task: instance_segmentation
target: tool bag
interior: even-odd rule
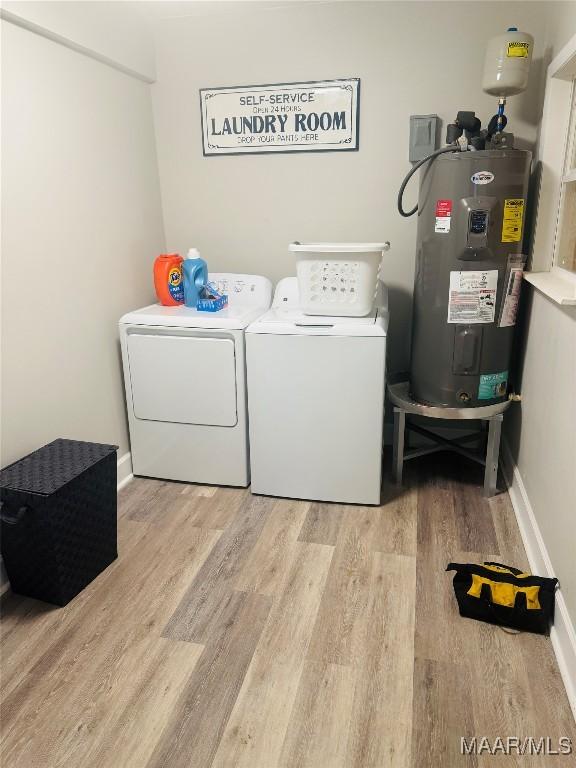
[[[555,578],[545,578],[526,573],[510,566],[485,561],[484,565],[448,563],[446,571],[455,570],[453,585],[461,616],[475,619],[520,630],[547,635],[554,618],[555,590],[559,581]]]

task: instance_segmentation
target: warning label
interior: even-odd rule
[[[507,48],[507,57],[520,58],[528,58],[530,46],[529,42],[518,42],[509,42]]]
[[[469,324],[476,323],[494,323],[497,286],[498,280],[498,270],[485,270],[481,271],[450,271],[450,281],[447,323]]]
[[[523,219],[524,211],[524,199],[505,199],[502,227],[502,234],[501,241],[506,243],[515,242],[520,242],[522,234]]]
[[[452,202],[453,200],[439,199],[436,204],[435,225],[435,233],[450,233]]]

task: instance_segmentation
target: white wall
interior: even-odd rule
[[[480,91],[486,40],[511,24],[536,35],[535,64],[528,92],[510,101],[508,112],[515,134],[526,141],[534,142],[541,113],[540,58],[544,50],[541,30],[546,15],[541,3],[337,2],[331,3],[184,3],[159,6],[156,28],[158,82],[152,86],[167,248],[182,251],[196,244],[214,269],[261,272],[275,279],[294,273],[294,264],[286,249],[292,240],[390,240],[393,248],[385,257],[384,277],[391,291],[391,327],[392,369],[405,370],[408,364],[416,221],[401,219],[396,210],[397,189],[409,165],[407,158],[409,114],[437,113],[448,123],[459,109],[476,109],[485,121],[495,112],[495,101]],[[202,157],[198,89],[202,87],[338,78],[361,77],[360,151],[345,153]],[[412,185],[406,204],[415,198],[416,184]]]
[[[575,524],[576,502],[576,402],[575,398],[576,370],[576,309],[572,307],[561,307],[525,284],[525,300],[528,305],[524,342],[525,346],[520,385],[523,402],[512,407],[505,421],[505,436],[510,446],[556,575],[560,580],[562,591],[573,622],[576,628],[576,541]]]
[[[151,273],[154,256],[163,249],[164,243],[149,85],[8,22],[2,24],[2,466],[58,436],[119,444],[121,455],[129,449],[118,344],[117,321],[124,312],[153,300]]]
[[[93,1],[81,2],[18,0],[2,0],[2,11],[6,17],[41,27],[46,33],[56,35],[99,56],[109,60],[149,81],[153,81],[155,77],[155,52],[152,37],[152,32],[145,3],[118,1]]]
[[[556,575],[560,579],[561,589],[573,625],[576,629],[576,407],[576,308],[559,306],[529,285],[525,284],[526,312],[520,385],[522,403],[512,408],[505,420],[505,434]],[[553,58],[576,31],[576,2],[558,4],[558,11],[549,15],[546,40],[549,58]],[[547,205],[545,198],[539,205]]]
[[[576,31],[576,0],[566,0],[552,4],[554,5],[551,13],[547,14],[546,25],[546,42],[551,58],[555,56]]]

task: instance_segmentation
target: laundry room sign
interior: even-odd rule
[[[358,149],[359,105],[360,79],[354,79],[201,89],[200,94],[204,155],[247,154],[267,152],[322,151],[349,151]]]

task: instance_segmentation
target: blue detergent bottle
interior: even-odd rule
[[[195,248],[191,248],[182,264],[182,270],[184,289],[184,302],[187,307],[196,308],[201,290],[208,281],[208,271],[206,262],[200,256],[199,251]]]

